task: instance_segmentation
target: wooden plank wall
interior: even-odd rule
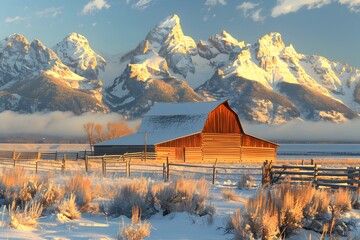
[[[156,152],[157,158],[164,159],[167,157],[169,158],[169,161],[175,161],[175,148],[173,147],[161,147],[155,146],[155,150]]]
[[[181,147],[179,148],[188,147],[200,147],[201,145],[201,133],[196,133],[198,134],[195,134],[187,136],[177,139],[172,140],[162,143],[156,145],[156,146],[161,147]]]
[[[210,113],[207,119],[202,132],[205,133],[238,133],[238,134],[243,132],[238,117],[229,107],[224,104],[223,104],[218,107],[212,111]]]
[[[240,134],[234,133],[221,134],[217,133],[203,133],[203,144],[202,148],[203,154],[203,161],[210,162],[217,160],[222,162],[229,161],[233,162],[234,161],[240,161]]]
[[[264,162],[265,160],[274,161],[276,160],[276,149],[274,148],[267,148],[249,147],[241,147],[241,161],[246,162]]]
[[[202,152],[201,147],[186,147],[185,150],[185,154],[186,162],[201,162],[202,160]]]

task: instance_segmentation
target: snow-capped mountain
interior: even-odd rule
[[[299,54],[291,44],[285,44],[280,33],[268,33],[254,43],[247,43],[238,39],[223,31],[197,43],[189,36],[185,35],[177,15],[173,15],[166,18],[151,30],[136,48],[123,55],[114,55],[106,59],[91,49],[89,42],[84,36],[73,32],[51,49],[46,47],[38,39],[30,43],[21,34],[14,34],[0,41],[0,111],[11,110],[22,112],[47,111],[59,110],[80,113],[87,111],[116,111],[130,118],[140,117],[151,108],[154,102],[167,101],[202,101],[228,99],[231,106],[237,111],[241,118],[249,121],[273,124],[286,122],[293,119],[340,122],[358,117],[360,112],[360,70],[346,64],[330,61],[322,56]]]
[[[88,111],[107,111],[107,107],[102,104],[102,85],[100,80],[90,80],[75,73],[68,68],[60,59],[55,52],[45,46],[38,40],[29,43],[25,37],[19,34],[14,34],[0,41],[0,110],[13,110],[23,112],[46,111],[53,111],[57,110],[66,111],[72,111],[76,113],[80,113]]]
[[[53,48],[54,52],[58,55],[62,62],[66,65],[75,73],[88,79],[98,79],[100,70],[105,71],[106,60],[92,49],[87,39],[83,36],[77,33],[71,33],[54,47]]]
[[[357,117],[360,112],[360,70],[351,67],[337,62],[332,62],[321,56],[299,54],[291,44],[287,46],[279,33],[272,33],[265,35],[252,45],[238,40],[225,31],[212,36],[207,40],[201,40],[196,45],[192,38],[184,35],[178,16],[174,15],[165,19],[149,32],[145,39],[139,43],[138,47],[122,57],[122,62],[128,66],[108,90],[110,102],[116,110],[120,110],[124,104],[117,103],[127,103],[127,110],[133,101],[134,104],[140,96],[129,91],[129,83],[142,82],[142,90],[149,88],[148,84],[155,79],[165,80],[169,77],[174,80],[170,84],[181,82],[183,86],[191,86],[195,91],[196,101],[203,100],[228,99],[232,107],[244,118],[250,121],[268,123],[282,123],[295,118],[307,120],[325,120],[339,122]],[[149,104],[162,99],[156,99],[150,95],[147,99]],[[170,100],[176,102],[176,96]]]

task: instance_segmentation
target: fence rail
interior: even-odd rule
[[[94,171],[99,171],[105,176],[111,173],[116,173],[128,177],[138,174],[158,175],[166,181],[170,181],[172,177],[183,176],[187,174],[197,178],[205,177],[214,184],[233,184],[245,176],[251,176],[252,181],[262,184],[268,175],[271,183],[275,183],[280,182],[286,179],[290,179],[294,183],[310,183],[316,187],[343,188],[360,189],[360,167],[326,167],[319,165],[312,161],[310,165],[278,164],[272,164],[266,161],[263,166],[260,165],[256,166],[244,163],[239,163],[235,166],[223,165],[218,164],[216,159],[212,164],[188,163],[170,162],[168,157],[158,157],[152,153],[146,153],[141,152],[133,153],[127,153],[123,155],[114,155],[92,156],[86,154],[86,152],[81,153],[69,152],[36,152],[0,151],[0,164],[7,167],[22,167],[36,172],[53,170],[64,172],[72,169],[75,163],[87,172]]]

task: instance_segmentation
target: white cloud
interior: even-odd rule
[[[247,2],[243,2],[243,3],[237,6],[236,9],[242,11],[243,15],[246,17],[248,17],[250,12],[256,8],[259,4],[257,3]]]
[[[143,10],[150,6],[150,5],[152,1],[153,0],[140,0],[138,1],[132,5],[132,9],[133,8],[140,10]],[[128,1],[127,2],[128,4]]]
[[[348,5],[348,8],[351,12],[360,13],[360,0],[339,0],[339,3],[343,5]]]
[[[206,0],[205,5],[212,6],[214,6],[218,4],[225,5],[226,5],[226,0]]]
[[[55,17],[61,14],[62,12],[63,7],[49,7],[51,8],[47,8],[43,10],[36,12],[36,16],[41,17]]]
[[[305,7],[308,9],[320,8],[331,3],[333,1],[331,0],[277,0],[276,6],[272,9],[271,15],[272,17],[276,17],[287,14],[296,12],[300,9]],[[349,1],[351,0],[346,0]],[[359,0],[354,0],[357,1]]]
[[[251,17],[253,20],[253,21],[257,22],[261,22],[265,20],[265,19],[264,15],[263,17],[261,13],[262,9],[260,9],[262,8],[258,9],[252,13]]]
[[[95,22],[93,24],[92,22],[92,27],[94,27],[98,24]]]
[[[24,20],[25,18],[18,16],[14,16],[16,17],[9,17],[5,18],[4,22],[6,23],[10,23],[17,22]]]
[[[92,0],[86,4],[83,8],[82,10],[82,14],[88,14],[92,13],[97,10],[102,10],[103,8],[107,9],[111,7],[110,6],[107,2],[107,0]]]

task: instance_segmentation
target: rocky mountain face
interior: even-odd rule
[[[21,35],[15,34],[0,41],[0,111],[11,110],[22,112],[47,111],[71,111],[78,113],[89,111],[116,111],[130,118],[138,118],[148,111],[154,102],[164,102],[207,101],[211,100],[228,99],[231,106],[242,118],[252,122],[277,124],[296,119],[304,120],[340,122],[359,117],[360,110],[360,70],[338,62],[333,62],[321,56],[299,54],[292,45],[286,45],[279,33],[270,33],[263,36],[256,42],[251,44],[237,39],[223,31],[197,43],[190,37],[185,35],[177,14],[166,18],[151,30],[136,48],[123,55],[110,60],[108,65],[103,57],[91,49],[88,40],[79,34],[72,33],[50,50],[37,40],[30,43]],[[107,76],[106,72],[111,72],[112,80],[106,79],[105,90],[100,79]]]
[[[81,72],[77,74],[66,65],[62,61],[56,53],[42,44],[39,40],[35,40],[29,43],[25,37],[19,34],[14,34],[0,41],[0,111],[9,110],[28,113],[38,111],[71,111],[77,114],[89,111],[108,111],[108,109],[102,102],[102,82],[96,79],[86,78],[87,71]],[[77,48],[67,50],[68,56],[75,55]],[[81,64],[88,66],[93,66],[90,61],[86,65],[85,60]]]
[[[330,61],[324,57],[297,53],[294,47],[283,42],[282,37],[279,33],[272,33],[265,35],[255,43],[251,44],[236,39],[225,31],[214,35],[206,40],[201,40],[196,44],[192,38],[184,35],[178,16],[174,15],[165,19],[149,32],[145,39],[138,44],[137,48],[124,55],[121,60],[127,66],[123,73],[116,79],[111,87],[107,89],[107,99],[113,109],[131,116],[141,116],[150,106],[154,101],[203,101],[223,99],[229,99],[229,103],[238,113],[240,117],[249,121],[271,124],[283,123],[293,119],[340,122],[358,117],[360,112],[360,71],[345,64]],[[187,98],[182,98],[178,91],[174,91],[174,86],[186,88]],[[150,92],[157,83],[157,95],[142,93]],[[171,91],[164,83],[171,84]],[[139,87],[135,91],[131,91],[135,85]],[[164,84],[159,85],[159,81]]]

